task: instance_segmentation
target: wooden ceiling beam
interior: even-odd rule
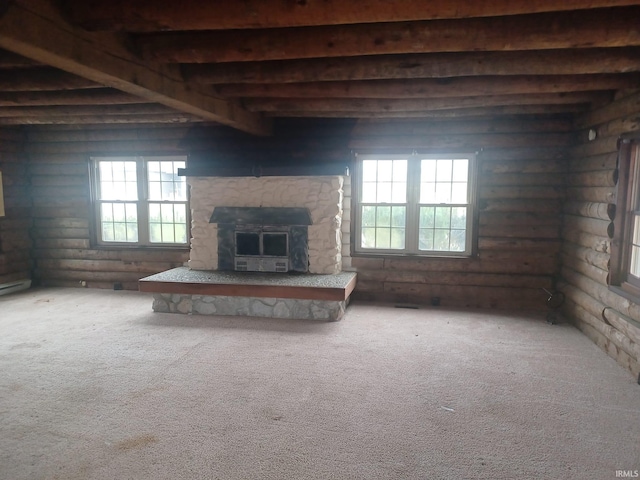
[[[119,115],[103,116],[99,115],[55,116],[40,116],[0,117],[0,125],[75,125],[98,124],[143,124],[147,123],[154,124],[169,124],[184,123],[203,122],[203,118],[183,113],[177,112],[172,114],[130,115]]]
[[[137,44],[144,58],[164,63],[189,63],[238,62],[392,54],[479,51],[507,51],[607,47],[640,46],[640,30],[637,26],[640,15],[640,6],[596,10],[453,20],[367,24],[277,29],[160,33],[137,36]]]
[[[508,115],[555,115],[580,113],[587,111],[589,103],[580,104],[543,105],[522,105],[487,107],[464,108],[448,110],[404,111],[340,111],[332,112],[310,111],[287,111],[269,112],[268,116],[279,117],[309,118],[438,118],[494,117]]]
[[[187,64],[183,66],[183,74],[187,80],[203,84],[272,83],[292,83],[328,81],[435,78],[444,78],[464,76],[499,75],[537,75],[543,72],[548,75],[594,74],[607,73],[624,73],[640,71],[640,47],[595,49],[498,52],[466,52],[399,55],[384,55],[337,58],[273,61],[263,62],[243,62],[212,64]]]
[[[180,111],[224,124],[250,133],[265,135],[271,133],[270,125],[259,115],[247,111],[239,104],[221,99],[204,89],[186,84],[176,70],[166,66],[143,63],[126,49],[119,38],[114,35],[90,34],[68,24],[59,16],[53,0],[16,0],[0,11],[0,47],[26,57],[85,78],[170,107]]]
[[[56,69],[48,67],[38,67],[27,69],[16,69],[5,71],[0,71],[0,91],[41,91],[72,90],[90,88],[100,88],[103,86],[90,80]]]
[[[245,84],[221,85],[217,87],[220,94],[227,97],[278,98],[434,98],[465,97],[487,95],[536,94],[605,90],[614,90],[633,87],[640,84],[640,74],[577,75],[559,76],[548,75],[526,76],[463,77],[442,79],[394,80],[344,82],[322,82],[279,84]]]
[[[511,0],[474,1],[462,0],[393,0],[361,0],[357,1],[329,0],[286,1],[280,0],[244,0],[240,1],[216,0],[205,2],[201,0],[135,0],[109,0],[105,1],[65,0],[63,4],[65,10],[74,23],[90,30],[111,30],[137,32],[180,30],[210,30],[287,27],[445,19],[513,15],[630,5],[636,4],[633,0]]]
[[[152,101],[141,98],[110,88],[103,88],[101,89],[90,89],[49,92],[0,92],[0,107],[41,106],[70,105],[111,105],[153,103]]]
[[[55,116],[110,116],[114,115],[118,116],[129,115],[157,115],[174,114],[178,112],[163,105],[138,103],[134,104],[112,105],[79,105],[71,106],[67,105],[45,106],[0,107],[0,118],[18,117]]]
[[[258,98],[245,100],[245,104],[249,110],[279,114],[279,112],[320,112],[325,113],[348,112],[425,112],[429,111],[502,106],[583,104],[610,100],[613,96],[612,92],[579,92],[566,94],[508,95],[484,96],[426,99],[312,99],[304,98],[300,99],[292,98],[288,99]]]

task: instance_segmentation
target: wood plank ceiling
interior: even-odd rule
[[[0,125],[31,124],[148,123],[213,121],[256,134],[269,134],[271,117],[281,117],[426,118],[549,113],[573,113],[610,100],[616,91],[640,87],[640,2],[617,0],[486,0],[470,2],[463,0],[244,0],[240,1],[162,0],[0,0],[0,117]]]

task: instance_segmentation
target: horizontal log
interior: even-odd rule
[[[536,105],[570,105],[596,102],[604,96],[610,95],[596,92],[559,93],[538,94],[481,96],[452,98],[414,99],[303,99],[296,98],[282,99],[259,99],[253,98],[247,99],[243,102],[249,110],[263,112],[350,112],[422,112],[482,107]],[[2,96],[0,96],[0,107],[2,104]]]
[[[544,290],[536,288],[515,288],[472,286],[430,285],[412,284],[385,282],[383,294],[387,294],[399,298],[406,298],[411,301],[428,304],[433,297],[439,298],[439,304],[444,307],[467,308],[521,309],[541,310],[546,308],[546,295]]]
[[[24,270],[22,270],[0,275],[0,284],[3,284],[13,282],[20,281],[31,278],[31,272],[28,268]]]
[[[563,253],[561,256],[562,265],[563,270],[569,268],[579,273],[604,286],[607,286],[608,272],[587,263],[574,256]]]
[[[612,169],[610,170],[602,170],[598,171],[574,173],[567,176],[567,182],[569,186],[576,187],[612,187],[616,186],[618,178],[618,169]]]
[[[483,211],[479,216],[479,226],[486,226],[509,227],[531,227],[536,226],[553,227],[557,227],[561,225],[561,217],[558,213],[550,215],[548,212],[528,211],[510,212],[493,212]]]
[[[148,0],[138,0],[134,2],[123,0],[112,0],[105,4],[99,2],[90,4],[77,0],[66,0],[63,4],[65,11],[75,23],[90,30],[110,30],[134,32],[178,30],[210,30],[290,27],[418,20],[449,19],[554,12],[577,9],[635,5],[631,0],[602,0],[596,1],[566,0],[560,3],[549,0],[530,2],[519,0],[495,0],[491,2],[467,2],[459,0],[423,2],[415,0],[397,0],[391,5],[383,0],[362,0],[355,4],[333,0],[326,0],[322,2],[284,3],[280,1],[246,0],[239,2],[224,3],[224,8],[220,8],[219,2],[203,3],[196,0],[184,0],[179,3]]]
[[[553,261],[553,255],[560,251],[561,243],[559,239],[534,239],[526,238],[482,237],[478,239],[478,247],[480,251],[480,258],[486,260],[496,258],[505,262],[503,252],[516,251],[516,255],[521,256],[523,255],[522,251],[530,252],[544,252],[549,254],[543,259],[546,261]],[[491,251],[498,251],[499,255],[492,255]],[[538,261],[537,255],[534,260]]]
[[[554,173],[512,173],[486,174],[479,176],[479,184],[484,187],[489,186],[530,186],[535,185],[558,186],[563,186],[565,182],[565,176]]]
[[[586,157],[607,154],[617,152],[618,148],[618,136],[612,137],[597,137],[594,141],[587,143],[579,144],[572,148],[570,153],[572,157]]]
[[[597,134],[604,137],[617,136],[629,132],[640,130],[640,116],[637,111],[634,114],[613,120],[601,125],[597,129]],[[588,129],[585,134],[588,136]]]
[[[484,237],[527,238],[545,238],[554,239],[560,237],[560,225],[519,225],[515,227],[510,225],[480,225],[478,232],[479,236]]]
[[[155,262],[159,263],[164,262],[169,262],[173,264],[182,264],[189,259],[189,254],[188,250],[180,249],[156,249],[152,250],[146,249],[98,249],[49,248],[45,249],[35,249],[33,253],[35,259],[64,259],[87,260],[117,260],[123,262]]]
[[[586,157],[582,156],[575,157],[570,160],[570,171],[575,173],[580,172],[608,169],[615,169],[617,165],[617,152],[609,153]]]
[[[61,91],[47,92],[0,92],[0,107],[44,106],[71,105],[100,105],[129,104],[152,103],[132,95],[108,88],[102,88],[100,89],[92,89]]]
[[[349,148],[360,150],[371,150],[381,148],[403,149],[410,148],[453,149],[460,151],[475,151],[486,146],[507,148],[511,147],[544,145],[551,146],[569,145],[572,135],[563,133],[515,134],[480,134],[458,135],[454,133],[449,134],[423,135],[369,136],[353,136],[349,143]]]
[[[611,240],[606,236],[602,236],[596,235],[575,229],[569,229],[565,228],[563,231],[563,238],[578,245],[591,249],[597,252],[610,253],[611,249]]]
[[[542,71],[547,75],[559,75],[613,73],[628,73],[640,70],[637,60],[640,50],[634,47],[624,48],[608,48],[576,50],[554,50],[503,52],[467,52],[402,55],[383,55],[340,58],[328,58],[280,61],[224,63],[218,64],[185,64],[183,70],[186,79],[197,83],[214,84],[258,84],[371,80],[468,77],[490,75],[539,75]]]
[[[48,91],[52,91],[101,88],[103,86],[96,83],[78,76],[56,69],[48,67],[35,68],[4,71],[0,70],[0,91],[6,92]]]
[[[570,201],[602,203],[616,203],[616,191],[615,187],[571,187],[566,189],[567,197]]]
[[[589,105],[585,103],[578,104],[536,105],[520,105],[466,108],[462,108],[454,110],[428,110],[402,111],[369,111],[357,110],[331,111],[297,110],[293,111],[283,110],[265,112],[266,116],[272,117],[295,118],[355,118],[378,119],[399,118],[403,119],[412,118],[436,119],[449,118],[492,117],[503,115],[561,114],[565,115],[583,112],[589,110]]]
[[[568,242],[563,243],[562,252],[581,261],[605,271],[609,271],[610,261],[610,255],[607,253],[597,252],[592,249]]]
[[[568,118],[559,118],[555,116],[543,117],[520,117],[514,116],[509,118],[500,117],[492,118],[437,120],[439,121],[414,119],[409,120],[401,119],[384,121],[374,120],[359,120],[348,132],[348,136],[362,136],[366,135],[375,136],[416,135],[433,134],[449,134],[453,132],[458,134],[493,133],[538,133],[545,132],[552,133],[573,132],[572,121]]]
[[[522,212],[528,212],[550,214],[559,214],[561,211],[561,203],[557,200],[539,200],[532,202],[526,199],[489,199],[483,198],[478,203],[478,208],[481,213],[481,217],[485,215],[489,212],[514,212],[518,214]]]
[[[78,270],[68,270],[50,269],[36,268],[33,276],[43,283],[46,281],[59,280],[73,280],[78,282],[85,281],[88,283],[93,282],[109,282],[116,283],[136,281],[152,272],[124,272],[119,271],[113,272],[97,272]]]
[[[86,281],[82,284],[83,281],[73,280],[65,280],[49,278],[40,278],[38,281],[42,287],[82,288],[106,289],[111,290],[114,288],[114,282],[102,281],[93,281],[95,280]],[[138,279],[128,281],[122,281],[118,282],[123,290],[138,291]]]
[[[180,139],[170,139],[164,140],[161,139],[157,140],[126,141],[118,142],[109,142],[111,141],[83,143],[85,142],[68,142],[33,144],[29,144],[25,147],[29,153],[45,154],[49,153],[54,154],[76,154],[80,153],[92,155],[99,151],[101,155],[113,154],[130,155],[132,151],[141,154],[158,154],[163,151],[169,154],[184,154],[187,147]],[[209,148],[214,148],[213,140],[209,145]]]
[[[367,281],[438,285],[465,285],[531,288],[552,288],[552,277],[544,275],[520,275],[476,273],[442,272],[426,272],[386,270],[366,270],[358,273],[358,281]]]
[[[226,31],[162,33],[137,36],[137,46],[145,59],[169,63],[206,63],[255,61],[409,53],[484,51],[504,51],[633,46],[640,45],[640,33],[636,28],[636,20],[640,15],[640,10],[636,7],[516,16],[501,16],[479,19],[444,20],[310,27],[299,29],[230,30]]]
[[[187,114],[177,113],[170,114],[130,115],[111,115],[103,116],[99,115],[47,116],[28,116],[0,117],[0,125],[84,125],[107,124],[179,124],[198,122],[204,122],[202,118]]]
[[[563,268],[562,274],[564,279],[569,283],[573,285],[605,305],[630,318],[637,322],[640,321],[640,305],[636,304],[612,291],[606,286],[601,284],[574,270],[567,268]]]
[[[610,325],[618,330],[626,336],[633,342],[640,345],[640,323],[624,315],[610,307],[606,307],[602,312],[602,318]]]
[[[94,275],[104,272],[150,273],[155,273],[168,270],[177,266],[181,266],[171,262],[124,262],[116,260],[96,260],[74,259],[38,259],[38,268],[42,270],[56,270],[61,272],[72,271],[82,271],[88,273],[88,278],[98,278]]]
[[[41,228],[43,227],[33,230],[32,234],[34,239],[47,238],[60,238],[79,239],[90,238],[89,228]]]
[[[564,227],[565,231],[575,230],[590,233],[598,236],[612,238],[613,236],[613,223],[610,221],[572,215],[565,215],[564,220]]]
[[[64,176],[68,175],[77,176],[81,175],[88,176],[88,167],[85,156],[85,161],[76,163],[67,163],[63,164],[57,163],[31,163],[29,166],[29,170],[33,178],[40,176]]]
[[[481,258],[465,259],[419,258],[397,258],[385,259],[384,264],[385,269],[408,271],[457,272],[482,273],[523,274],[542,275],[553,275],[557,269],[558,263],[556,257],[545,255],[540,256],[532,255],[528,257],[519,252],[520,256],[511,257],[509,262],[496,262],[493,258],[485,257]]]
[[[579,304],[575,304],[571,310],[575,319],[585,323],[597,331],[606,338],[618,348],[623,351],[636,361],[639,359],[640,347],[615,329],[603,322],[602,319],[594,315],[586,309],[582,308]]]
[[[88,168],[85,168],[84,175],[56,175],[58,176],[49,175],[43,176],[31,175],[31,185],[35,187],[52,186],[81,186],[83,187],[87,185],[89,181],[88,176]]]
[[[488,158],[486,152],[482,152],[479,157],[482,159],[480,166],[481,173],[504,174],[523,173],[521,174],[565,173],[567,169],[567,165],[565,159],[557,159],[531,160],[524,162],[518,159],[510,160],[495,160]]]
[[[564,204],[563,208],[565,213],[572,215],[581,216],[604,220],[609,221],[613,221],[615,217],[616,208],[615,204],[592,202],[569,201]]]
[[[90,222],[88,218],[73,218],[62,217],[58,218],[34,218],[32,222],[35,230],[42,229],[70,228],[73,229],[88,229],[90,226]]]
[[[38,238],[34,240],[34,247],[37,249],[57,249],[55,248],[70,249],[75,248],[86,249],[90,249],[90,240],[87,238],[72,239],[68,238]]]
[[[490,187],[485,187],[480,190],[479,195],[480,200],[489,199],[545,199],[549,200],[554,199],[562,199],[564,196],[564,188],[548,186],[537,186],[533,187],[527,186],[520,187],[516,186],[502,187],[504,186],[494,186]]]
[[[538,94],[603,90],[614,90],[639,84],[640,77],[635,74],[570,75],[566,76],[543,75],[467,77],[441,79],[380,80],[346,81],[275,84],[231,84],[219,85],[215,88],[219,94],[228,98],[360,98],[415,98],[419,99],[430,98],[447,98],[489,95],[505,95]]]
[[[140,115],[158,115],[176,113],[176,111],[163,105],[148,103],[142,103],[138,104],[106,105],[44,106],[40,106],[0,107],[0,118],[23,117],[34,117],[43,116],[47,117],[66,116],[109,116]]]
[[[628,97],[620,99],[577,117],[576,120],[576,126],[579,128],[587,128],[599,125],[620,118],[636,114],[640,109],[640,91]]]

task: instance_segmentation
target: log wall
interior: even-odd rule
[[[607,285],[607,281],[613,226],[612,221],[615,215],[617,143],[618,138],[622,133],[640,130],[640,92],[625,92],[609,104],[589,112],[576,119],[577,143],[571,151],[568,180],[567,201],[564,207],[564,219],[561,282],[560,288],[567,295],[563,309],[566,316],[582,331],[600,347],[636,376],[640,374],[640,306],[612,292]],[[595,130],[597,137],[593,140],[589,140],[589,129]]]
[[[545,309],[547,296],[543,289],[553,289],[559,268],[561,217],[566,166],[566,152],[571,140],[571,124],[567,119],[546,117],[516,117],[497,120],[486,119],[430,122],[425,121],[362,124],[353,131],[351,146],[356,151],[385,151],[415,149],[436,153],[440,151],[463,152],[478,151],[479,180],[478,189],[478,253],[477,257],[464,259],[354,256],[351,263],[358,272],[357,298],[405,303],[433,304],[460,307]]]
[[[32,263],[30,253],[32,244],[30,233],[32,223],[31,216],[31,203],[27,161],[23,152],[25,136],[22,129],[7,129],[0,129],[0,171],[2,172],[5,207],[5,216],[0,218],[0,285],[31,278],[31,271]]]
[[[101,288],[114,288],[114,284],[121,284],[124,289],[137,289],[137,279],[181,265],[188,259],[188,251],[184,249],[140,248],[114,248],[96,247],[92,239],[88,160],[91,155],[171,154],[185,152],[180,144],[188,129],[169,127],[83,127],[32,127],[28,133],[26,150],[29,160],[29,171],[32,193],[34,279],[43,286],[83,286]]]

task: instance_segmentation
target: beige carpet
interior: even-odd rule
[[[74,479],[615,479],[617,470],[640,470],[640,385],[571,325],[547,326],[542,316],[440,309],[400,310],[389,306],[351,305],[341,323],[303,321],[152,314],[150,297],[139,293],[75,289],[42,289],[0,297],[0,478],[9,480]]]

